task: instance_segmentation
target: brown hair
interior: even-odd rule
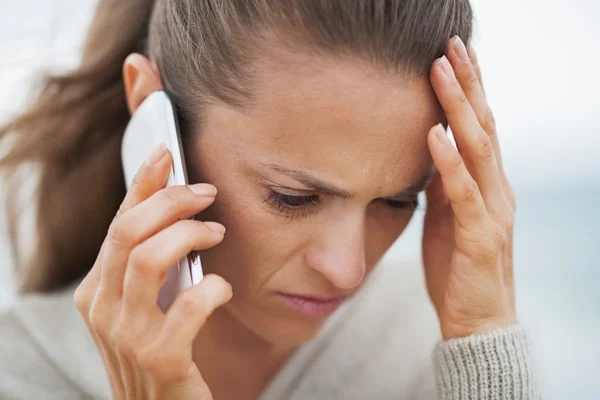
[[[9,229],[21,291],[48,291],[62,287],[84,275],[93,264],[110,223],[125,193],[120,156],[120,145],[124,129],[129,119],[122,78],[122,64],[128,54],[138,52],[145,54],[158,66],[165,87],[171,94],[179,110],[185,132],[201,126],[202,111],[211,102],[219,101],[241,109],[252,93],[252,64],[264,48],[260,46],[275,38],[288,47],[298,46],[334,57],[358,57],[379,66],[417,76],[426,75],[432,62],[442,54],[446,42],[452,35],[458,35],[468,44],[472,30],[472,11],[468,0],[112,0],[101,0],[85,43],[81,64],[71,73],[46,76],[37,99],[24,113],[0,128],[0,140],[10,143],[11,149],[0,160],[0,166],[8,175],[8,201]],[[32,257],[24,257],[19,249],[19,211],[17,166],[29,161],[40,168],[40,178],[35,197],[37,239]]]

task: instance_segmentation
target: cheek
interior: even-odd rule
[[[268,209],[257,189],[248,184],[241,186],[230,180],[226,183],[218,186],[219,193],[214,204],[200,216],[202,220],[212,219],[224,224],[227,230],[225,238],[221,244],[213,249],[203,252],[202,257],[204,268],[208,273],[213,272],[222,276],[231,283],[238,299],[257,295],[297,252],[302,242],[302,233],[297,228],[292,230],[292,224],[286,224],[286,220]]]

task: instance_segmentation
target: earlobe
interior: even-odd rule
[[[132,53],[125,60],[123,66],[123,78],[127,104],[130,114],[133,114],[146,97],[152,93],[163,89],[163,87],[158,69],[154,65],[149,59],[142,55],[137,53]]]

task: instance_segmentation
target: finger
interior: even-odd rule
[[[433,87],[444,110],[458,146],[461,151],[467,169],[477,184],[489,211],[495,213],[500,213],[505,206],[506,201],[495,155],[490,138],[481,126],[467,98],[456,77],[448,60],[445,56],[434,62],[431,79]]]
[[[140,204],[124,213],[111,224],[107,237],[109,249],[106,253],[103,261],[106,266],[103,270],[102,285],[110,289],[114,295],[120,297],[122,293],[125,270],[131,251],[140,243],[163,229],[180,220],[188,218],[202,211],[213,202],[216,194],[216,189],[213,185],[205,184],[198,184],[190,186],[180,185],[168,187],[155,193]]]
[[[481,74],[479,66],[473,63],[465,46],[461,39],[456,36],[447,42],[446,52],[459,82],[463,89],[467,98],[473,109],[481,126],[488,135],[490,137],[500,172],[502,172],[502,160],[495,122],[493,114],[487,102],[481,81]]]
[[[429,131],[428,142],[434,163],[440,174],[444,190],[449,200],[457,222],[464,229],[469,232],[477,232],[488,217],[484,202],[477,184],[468,171],[461,156],[448,139],[447,134],[442,125],[438,124]]]
[[[495,146],[499,168],[500,175],[502,180],[505,191],[505,194],[511,205],[514,210],[516,206],[515,197],[511,186],[506,175],[506,173],[503,167],[503,159],[499,142],[499,139],[497,135],[497,129],[495,134],[491,137],[494,142]],[[469,45],[467,51],[472,64],[474,68],[483,92],[485,93],[485,89],[483,85],[482,74],[477,55],[473,47]]]
[[[233,294],[231,285],[218,275],[210,274],[204,277],[202,281],[192,287],[181,292],[167,312],[166,319],[161,334],[168,347],[174,347],[174,351],[178,348],[184,349],[189,348],[200,330],[215,309],[219,308],[230,300]]]
[[[495,126],[491,115],[491,111],[487,103],[485,96],[474,67],[471,62],[464,44],[458,36],[449,40],[445,50],[456,77],[466,96],[480,124],[489,135],[495,135]]]
[[[485,89],[483,83],[481,71],[479,64],[478,58],[474,49],[471,45],[469,45],[467,51],[470,60],[473,66],[480,85],[485,95]]]
[[[165,186],[170,169],[171,161],[171,156],[165,145],[161,143],[152,153],[137,172],[123,201],[113,220],[109,229],[109,236],[103,245],[98,257],[99,262],[95,264],[94,269],[99,269],[100,281],[98,295],[107,298],[120,297],[121,282],[117,282],[119,274],[115,274],[115,265],[119,265],[117,260],[125,259],[132,247],[127,241],[119,241],[111,240],[110,236],[122,215],[144,201]],[[97,270],[94,274],[98,274]]]
[[[224,236],[225,228],[220,224],[213,222],[201,222],[193,220],[183,220],[172,225],[154,235],[135,248],[131,253],[124,280],[124,312],[134,316],[138,314],[146,316],[145,311],[156,309],[158,296],[160,289],[164,283],[168,269],[193,250],[204,250],[212,247],[221,242]]]
[[[170,168],[170,163],[171,159],[170,154],[164,143],[161,143],[152,153],[136,174],[118,211],[117,210],[116,218],[125,212],[139,204],[164,187],[167,181]]]

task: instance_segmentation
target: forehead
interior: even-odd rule
[[[442,113],[427,77],[409,79],[405,74],[385,72],[356,58],[344,60],[304,54],[293,54],[283,51],[264,58],[256,64],[252,102],[244,113],[224,107],[216,106],[209,111],[207,135],[217,142],[225,145],[241,158],[254,158],[257,162],[280,163],[313,171],[330,180],[348,187],[366,187],[378,183],[381,188],[412,183],[432,166],[426,143],[428,129],[442,120]]]

